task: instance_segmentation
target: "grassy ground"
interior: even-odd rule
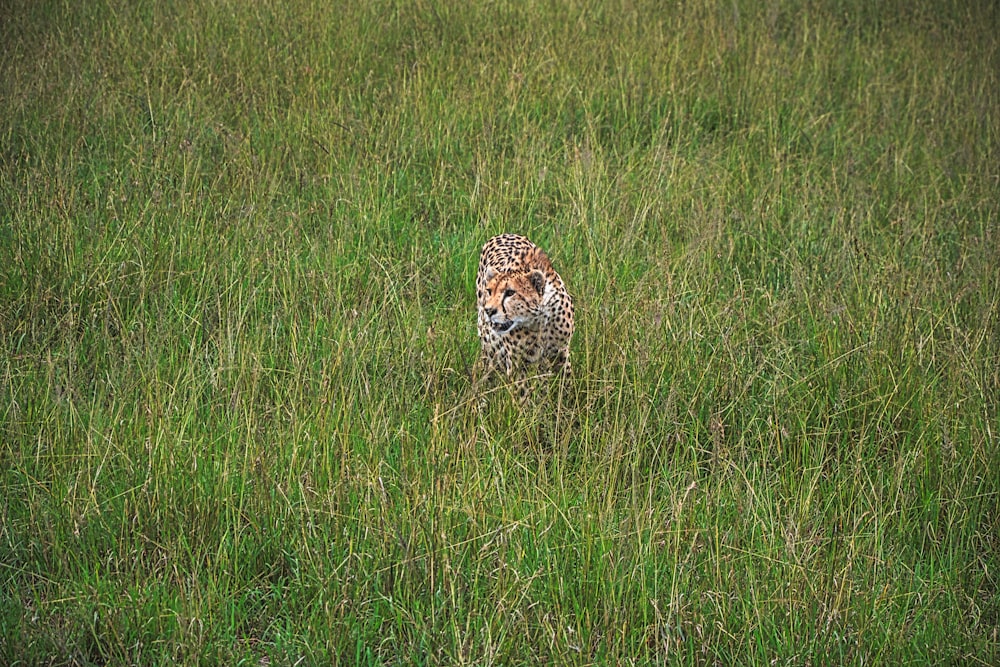
[[[993,2],[414,2],[10,2],[0,27],[0,664],[995,664],[1000,658],[1000,168],[1000,12]],[[498,231],[523,232],[547,250],[577,302],[573,380],[523,414],[501,393],[481,412],[468,373],[477,353],[473,283],[479,246]]]

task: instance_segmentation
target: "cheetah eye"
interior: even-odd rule
[[[511,288],[507,288],[504,292],[504,297],[509,297],[513,296],[516,292],[515,290]]]

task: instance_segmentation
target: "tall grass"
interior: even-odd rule
[[[0,501],[0,662],[7,664],[993,664],[1000,660],[1000,524],[1000,245],[998,9],[990,2],[414,3],[231,2],[63,3],[9,2],[0,29]],[[480,244],[499,231],[523,232],[545,248],[575,297],[574,377],[522,412],[501,392],[481,411],[469,372],[477,353],[473,282]]]

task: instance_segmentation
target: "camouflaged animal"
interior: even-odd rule
[[[503,234],[486,241],[481,253],[476,283],[478,310],[478,330],[482,348],[481,361],[488,376],[499,372],[518,381],[528,376],[529,367],[536,367],[542,372],[554,370],[566,375],[570,374],[569,347],[574,327],[573,304],[563,282],[543,250],[524,237],[514,234]]]

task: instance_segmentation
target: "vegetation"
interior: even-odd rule
[[[0,23],[0,590],[0,664],[39,664],[996,664],[1000,659],[1000,170],[1000,12],[994,2],[968,1],[487,2],[76,2],[14,0]],[[469,375],[477,353],[473,283],[480,245],[498,231],[521,232],[546,249],[576,300],[573,379],[540,394],[526,412],[501,391],[481,406]]]

